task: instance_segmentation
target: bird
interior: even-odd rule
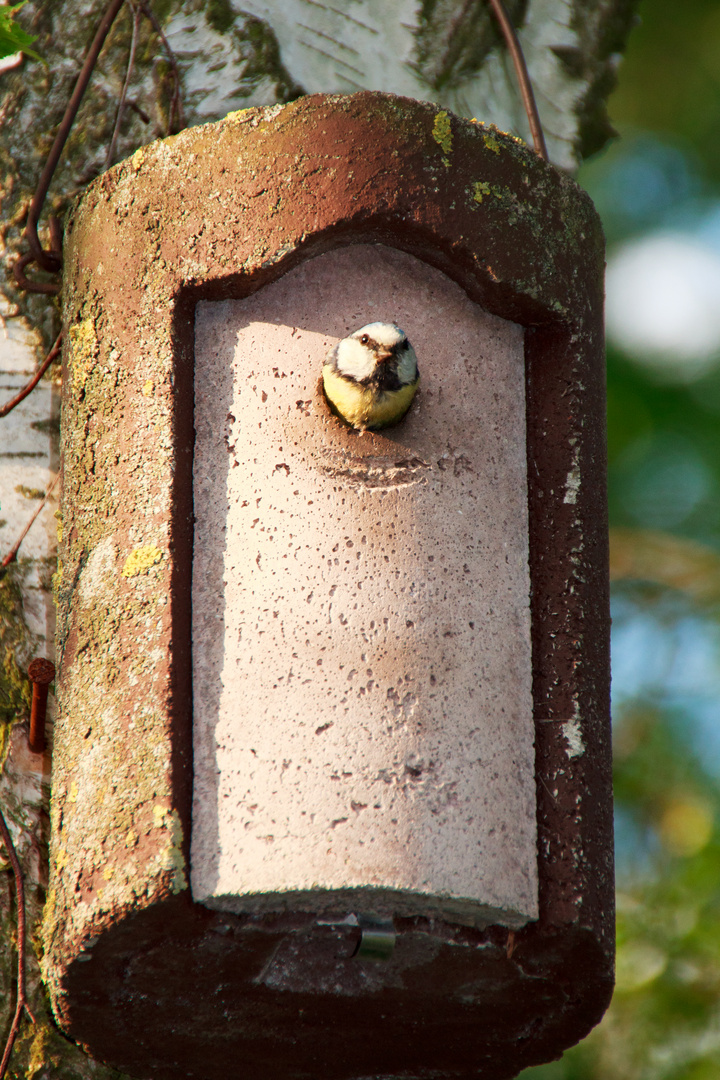
[[[374,322],[363,326],[342,340],[328,353],[323,366],[323,386],[326,397],[333,411],[359,432],[387,427],[401,420],[410,407],[419,383],[419,372],[415,352],[404,331],[394,323]]]

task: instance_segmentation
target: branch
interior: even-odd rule
[[[168,41],[160,23],[147,0],[139,0],[139,5],[151,23],[162,42],[173,74],[174,82],[174,89],[168,122],[168,135],[174,134],[173,128],[177,122],[177,131],[182,130],[185,126],[185,120],[180,91],[181,82],[179,69],[175,55]]]
[[[529,124],[535,150],[540,157],[547,161],[548,157],[544,136],[523,52],[519,40],[502,0],[488,0],[500,27],[513,62]]]
[[[23,389],[13,398],[0,407],[0,418],[4,417],[25,399],[35,387],[47,370],[60,351],[62,336],[62,331],[56,339],[50,351],[43,362]]]
[[[132,0],[130,0],[133,16],[132,35],[125,77],[118,106],[115,124],[105,163],[105,170],[111,167],[115,153],[116,146],[125,107],[129,85],[133,72],[141,12],[140,7],[136,7]]]
[[[16,542],[8,553],[0,563],[0,580],[4,577],[8,566],[12,563],[16,561],[18,552],[21,545],[31,527],[39,515],[46,503],[59,478],[60,473],[58,473],[49,486],[40,504]]]

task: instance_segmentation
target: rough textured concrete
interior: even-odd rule
[[[193,604],[194,778],[192,881],[194,898],[227,910],[377,908],[392,913],[456,916],[468,922],[520,924],[537,915],[536,819],[531,680],[523,328],[487,314],[443,274],[401,251],[370,245],[346,247],[313,259],[247,299],[200,305],[196,318]],[[405,421],[385,433],[358,436],[330,413],[317,378],[328,349],[349,332],[376,318],[401,324],[418,352],[422,386]]]

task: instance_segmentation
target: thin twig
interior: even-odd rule
[[[4,1078],[19,1028],[23,1011],[27,1012],[34,1025],[35,1019],[26,1001],[25,970],[25,905],[24,884],[21,867],[4,817],[0,810],[0,835],[13,871],[16,891],[17,913],[17,995],[15,1012],[0,1066],[0,1080]]]
[[[150,116],[133,100],[131,99],[127,101],[127,106],[133,110],[140,118],[142,122],[146,125],[150,123]]]
[[[489,0],[513,61],[535,149],[539,156],[548,161],[548,156],[544,136],[524,56],[519,40],[502,0]]]
[[[51,349],[42,363],[25,387],[13,398],[0,407],[0,418],[5,417],[30,394],[49,367],[52,362],[59,353],[62,339],[62,330]]]
[[[147,0],[139,0],[140,6],[160,38],[166,52],[174,77],[174,90],[170,108],[170,113],[168,123],[168,135],[174,133],[173,128],[176,111],[177,115],[178,132],[186,126],[180,93],[180,73],[174,53],[155,14]]]
[[[43,499],[13,547],[3,559],[0,563],[0,579],[3,577],[8,566],[16,560],[19,549],[24,539],[45,505],[59,478],[60,474],[58,473],[53,480],[47,490]]]
[[[48,295],[58,295],[61,291],[61,286],[56,283],[35,281],[27,277],[24,271],[26,266],[37,261],[31,251],[18,259],[13,265],[13,273],[18,287],[23,290],[30,292]]]
[[[131,41],[125,78],[121,93],[113,132],[105,163],[105,169],[109,168],[112,164],[124,112],[129,85],[133,71],[140,21],[142,12],[132,0],[128,0],[133,13],[133,24]]]

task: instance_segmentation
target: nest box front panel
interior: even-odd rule
[[[537,915],[536,820],[532,717],[523,328],[485,312],[445,275],[410,255],[381,245],[352,245],[315,257],[244,300],[200,304],[196,315],[193,614],[195,784],[192,849],[194,898],[226,910],[382,910],[387,914],[443,914],[465,922],[519,925]],[[401,325],[417,354],[421,385],[406,418],[382,431],[359,433],[329,409],[319,377],[328,350],[362,325],[378,322]]]

